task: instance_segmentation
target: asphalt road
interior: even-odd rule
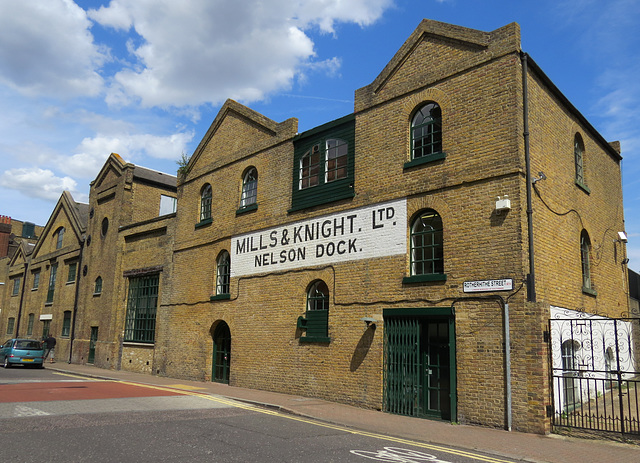
[[[165,387],[155,387],[123,382],[94,380],[43,370],[14,368],[0,371],[0,454],[3,461],[28,462],[137,462],[357,462],[374,461],[397,462],[508,462],[502,458],[467,451],[383,436],[334,425],[234,401],[222,397]]]

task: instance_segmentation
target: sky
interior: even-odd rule
[[[138,0],[0,0],[0,215],[45,225],[63,190],[69,190],[77,202],[88,202],[89,183],[94,179],[110,153],[115,152],[134,164],[175,175],[181,155],[191,156],[227,97],[237,100],[277,122],[296,116],[300,133],[353,112],[355,90],[372,82],[424,17],[488,32],[515,21],[521,26],[522,47],[576,107],[608,141],[621,141],[624,204],[630,268],[640,272],[640,13],[639,0]]]

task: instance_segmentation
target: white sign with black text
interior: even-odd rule
[[[505,291],[513,290],[513,279],[498,279],[496,280],[491,280],[469,281],[464,282],[463,289],[464,293],[475,292]]]
[[[356,260],[383,257],[407,253],[406,243],[406,200],[403,199],[350,210],[268,229],[232,237],[231,242],[231,277],[280,271],[290,269]]]

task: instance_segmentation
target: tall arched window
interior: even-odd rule
[[[257,200],[258,173],[256,169],[252,167],[253,168],[248,169],[243,177],[242,192],[240,203],[240,207],[244,208],[248,206],[256,204]]]
[[[414,115],[412,119],[411,128],[412,160],[417,159],[442,152],[442,118],[440,106],[434,102],[429,102],[420,108]]]
[[[219,255],[217,259],[216,278],[216,295],[225,295],[230,293],[230,257],[228,251],[222,251]]]
[[[583,290],[593,290],[592,285],[590,267],[590,259],[591,245],[588,233],[584,229],[581,233],[580,241],[581,257],[582,272]]]
[[[430,209],[426,209],[419,214],[414,220],[411,227],[411,276],[421,275],[444,274],[443,241],[443,226],[441,216],[434,210]]]
[[[64,227],[60,227],[56,232],[56,249],[60,249],[62,246],[65,229]]]
[[[211,220],[212,193],[212,189],[210,184],[205,184],[201,191],[200,216],[200,221]]]
[[[584,145],[583,140],[579,134],[576,134],[574,140],[574,151],[575,173],[575,182],[579,184],[583,185],[585,184],[583,167]]]

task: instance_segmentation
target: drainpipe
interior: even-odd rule
[[[505,372],[506,382],[505,380],[506,406],[507,430],[512,432],[512,396],[511,373],[511,357],[510,352],[511,348],[510,341],[509,303],[503,303],[504,313],[504,328],[505,350]]]
[[[528,231],[528,235],[529,273],[527,277],[528,288],[527,289],[528,301],[532,302],[536,302],[536,287],[534,258],[533,225],[532,194],[532,184],[530,160],[529,134],[528,111],[528,88],[527,84],[528,70],[528,54],[521,52],[523,88],[523,123],[524,133],[523,131],[526,169],[527,207]]]
[[[82,273],[83,253],[86,238],[84,234],[81,239],[80,244],[79,260],[77,268],[76,283],[74,304],[73,311],[73,318],[71,326],[70,341],[69,354],[68,359],[68,363],[71,364],[72,362],[72,354],[75,337],[75,332],[76,320],[78,309],[78,304],[80,288],[80,282]]]

